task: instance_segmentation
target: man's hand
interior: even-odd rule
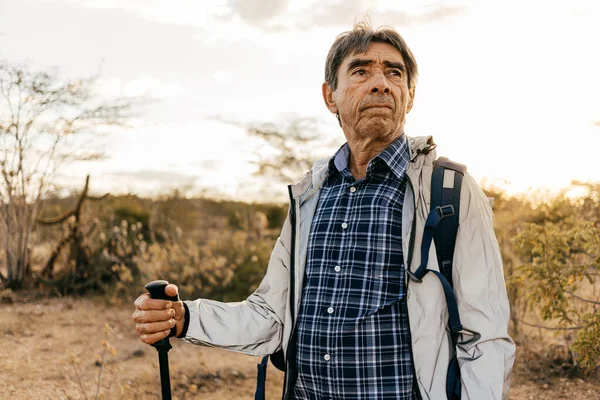
[[[140,335],[140,340],[147,344],[152,344],[168,336],[172,327],[176,325],[176,332],[178,337],[181,333],[184,327],[185,313],[182,301],[175,301],[154,299],[150,298],[148,293],[144,293],[136,299],[134,304],[136,309],[132,316],[132,318],[136,324],[136,329]],[[169,296],[176,296],[178,292],[177,285],[170,284],[165,287],[165,293]]]

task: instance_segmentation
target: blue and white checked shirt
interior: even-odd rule
[[[409,157],[408,144],[404,134],[369,163],[365,179],[356,182],[348,167],[349,148],[346,143],[329,162],[329,175],[322,188],[317,209],[311,227],[307,254],[306,273],[297,324],[297,360],[298,376],[293,395],[295,400],[316,399],[412,400],[417,398],[413,385],[413,375],[404,284],[404,271],[401,237],[401,213],[406,182],[405,172]]]

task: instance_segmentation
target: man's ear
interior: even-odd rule
[[[409,100],[407,106],[406,114],[408,114],[411,110],[413,106],[415,95],[415,91],[416,87],[413,83],[413,85],[410,89],[409,87]]]
[[[333,97],[334,92],[331,86],[326,82],[325,81],[322,85],[322,91],[324,100],[327,107],[331,113],[336,114],[338,113],[338,109]]]

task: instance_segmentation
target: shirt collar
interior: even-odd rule
[[[393,142],[375,158],[378,158],[386,164],[398,179],[403,179],[408,162],[410,157],[409,153],[408,142],[405,134],[403,133],[400,137]],[[331,176],[336,172],[342,173],[348,166],[348,162],[350,154],[350,149],[348,143],[345,143],[333,156],[329,162],[329,171]],[[367,170],[368,172],[372,167],[374,159],[369,162]]]
[[[393,142],[381,153],[377,157],[385,162],[398,179],[403,179],[410,156],[408,142],[404,133],[400,137]]]

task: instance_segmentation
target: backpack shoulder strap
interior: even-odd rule
[[[460,188],[466,167],[460,164],[454,163],[445,158],[439,158],[434,165],[431,182],[431,198],[430,211],[426,220],[421,245],[421,263],[415,271],[406,270],[409,277],[419,284],[428,272],[432,272],[439,279],[444,291],[449,314],[449,328],[455,341],[459,332],[463,330],[453,289],[452,278],[452,262],[458,227],[460,199]],[[435,240],[437,258],[440,271],[428,269],[430,245]]]
[[[453,287],[452,276],[452,263],[459,221],[460,209],[460,197],[462,181],[467,166],[451,161],[445,157],[441,157],[435,162],[431,181],[431,210],[435,210],[439,207],[453,206],[453,213],[440,221],[435,231],[434,240],[439,268],[441,273]]]

